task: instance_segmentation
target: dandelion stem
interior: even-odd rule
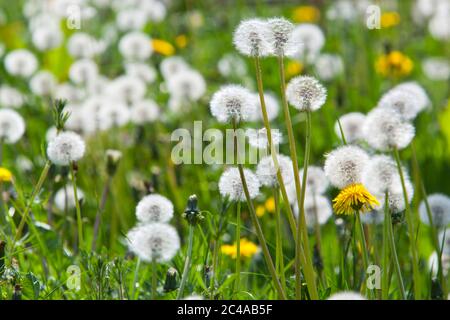
[[[189,224],[188,245],[185,262],[182,276],[180,284],[179,291],[177,296],[177,300],[179,300],[182,298],[185,285],[189,274],[189,270],[192,258],[193,243],[194,233],[194,225],[190,224]]]
[[[400,156],[398,151],[395,147],[393,150],[393,154],[396,161],[399,174],[402,186],[403,194],[405,202],[405,214],[407,222],[410,241],[410,248],[412,256],[412,264],[414,284],[414,295],[415,299],[421,299],[420,276],[420,272],[418,262],[418,257],[415,238],[415,229],[414,218],[412,215],[407,192],[405,182],[404,176],[401,164]]]
[[[133,280],[132,285],[131,295],[131,299],[136,299],[135,295],[136,293],[136,289],[138,284],[138,280],[140,265],[141,262],[140,258],[138,258],[136,263]]]
[[[84,249],[83,234],[83,228],[82,223],[81,210],[78,197],[77,183],[76,178],[76,174],[74,168],[75,163],[74,165],[73,161],[70,165],[70,170],[73,188],[75,205],[76,207],[77,223],[78,237],[78,241],[79,245],[77,246],[81,249]]]
[[[286,284],[285,273],[283,248],[282,237],[282,230],[280,210],[279,197],[279,192],[278,188],[274,188],[275,216],[276,214],[276,266],[278,266],[278,270],[281,284],[285,292],[286,290]]]
[[[295,260],[296,280],[296,298],[301,299],[301,276],[300,272],[302,243],[303,240],[303,246],[306,262],[304,265],[305,278],[307,283],[309,293],[311,298],[316,300],[319,298],[315,281],[314,269],[313,268],[305,219],[304,214],[300,212],[297,225],[296,240],[296,256]],[[296,145],[291,118],[285,92],[285,78],[283,56],[279,56],[278,60],[280,77],[282,102],[289,143],[291,159],[293,164],[294,178],[297,198],[297,202],[299,209],[301,211],[301,189],[296,149]]]
[[[240,237],[241,221],[241,205],[239,201],[236,204],[236,276],[235,287],[235,291],[238,295],[239,292],[240,280],[241,259],[240,248],[240,241],[241,235]]]
[[[96,245],[99,232],[100,229],[101,217],[104,211],[110,190],[112,180],[112,176],[108,175],[108,177],[103,189],[100,203],[99,207],[97,211],[94,225],[93,238],[91,246],[91,250],[94,251],[96,250]]]
[[[389,296],[389,276],[388,278],[389,273],[388,271],[390,262],[389,257],[389,245],[390,247],[389,234],[388,225],[390,220],[390,216],[388,200],[388,193],[386,192],[384,212],[383,236],[383,259],[382,282],[382,299],[387,300]]]
[[[158,265],[156,260],[154,258],[152,261],[152,286],[151,284],[152,290],[152,300],[156,300],[157,296],[157,267]]]

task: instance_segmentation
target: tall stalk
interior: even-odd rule
[[[278,188],[274,188],[273,192],[274,194],[275,209],[276,229],[276,266],[278,270],[279,275],[282,287],[286,292],[286,284],[285,273],[283,248],[282,235],[282,223],[280,213],[279,192]]]
[[[388,271],[390,262],[389,257],[389,250],[390,242],[389,235],[388,224],[390,220],[390,216],[388,200],[388,192],[386,192],[385,201],[384,212],[383,235],[383,258],[382,281],[382,299],[387,300],[389,296],[389,273]]]
[[[99,232],[100,230],[101,218],[105,208],[108,196],[110,191],[112,179],[112,176],[108,175],[108,177],[103,189],[99,207],[97,211],[94,226],[93,237],[91,245],[91,250],[94,251],[96,250],[96,246]]]
[[[74,164],[73,161],[70,165],[70,170],[71,176],[74,195],[74,199],[76,208],[77,221],[78,241],[78,247],[81,249],[86,249],[84,248],[83,235],[83,228],[82,223],[81,210],[78,197],[78,192],[77,188],[76,175],[74,168]]]
[[[278,60],[280,77],[282,102],[289,143],[290,151],[294,174],[295,186],[299,211],[299,215],[297,223],[297,228],[296,237],[297,235],[296,248],[295,268],[296,272],[296,298],[301,299],[301,276],[300,272],[301,258],[301,242],[303,242],[303,248],[306,261],[304,268],[305,276],[310,296],[313,299],[319,299],[318,295],[311,255],[309,246],[309,242],[305,218],[301,208],[302,208],[301,201],[302,195],[299,175],[298,162],[296,150],[296,145],[290,113],[285,91],[286,91],[284,67],[283,56],[279,56]]]
[[[152,284],[151,286],[152,288],[151,292],[152,296],[152,300],[156,300],[157,296],[157,261],[154,259],[153,258],[151,265],[152,263]]]
[[[189,225],[188,246],[186,256],[184,267],[179,289],[177,296],[177,300],[179,300],[182,298],[185,285],[186,284],[189,272],[190,265],[192,260],[193,241],[194,235],[194,225],[190,224]]]
[[[241,259],[240,242],[241,234],[240,236],[241,222],[241,205],[239,200],[236,204],[236,270],[235,291],[237,294],[239,291],[240,281]]]
[[[402,189],[405,202],[405,214],[407,222],[410,244],[410,248],[412,256],[412,263],[414,286],[414,295],[415,299],[421,299],[421,289],[420,272],[418,262],[418,256],[416,244],[415,229],[414,218],[411,211],[410,205],[406,188],[404,175],[398,150],[395,147],[393,150],[394,159],[395,158],[402,186]]]
[[[363,261],[364,273],[366,272],[369,265],[369,256],[367,248],[367,244],[365,236],[364,228],[362,223],[359,210],[356,210],[355,214],[356,216],[356,223],[360,236],[361,246]],[[369,288],[365,291],[370,292],[368,296],[371,296],[371,292]]]

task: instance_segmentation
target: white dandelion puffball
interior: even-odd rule
[[[29,51],[25,49],[16,49],[16,50],[9,52],[6,56],[4,60],[5,69],[10,75],[23,77],[26,78],[30,77],[36,70],[38,67],[38,62],[34,54]]]
[[[422,68],[424,73],[430,80],[439,81],[447,81],[450,77],[450,64],[446,58],[436,57],[427,58],[422,61]]]
[[[126,60],[133,61],[142,61],[148,59],[151,55],[153,51],[153,48],[151,44],[151,39],[144,33],[139,31],[136,31],[125,34],[120,40],[119,45],[119,50],[121,54]]]
[[[220,88],[213,96],[210,102],[210,109],[213,116],[220,122],[224,123],[228,122],[233,118],[237,121],[246,120],[250,119],[252,115],[256,112],[256,107],[251,92],[245,88],[239,85],[227,85]]]
[[[136,103],[131,106],[130,111],[130,118],[133,123],[140,125],[156,121],[160,115],[160,110],[157,104],[153,100],[147,99]]]
[[[326,300],[367,300],[366,298],[359,293],[357,292],[347,291],[344,291],[333,294]]]
[[[143,199],[141,199],[136,208],[136,216],[138,220],[142,223],[165,223],[169,221],[173,216],[174,208],[172,202],[164,196],[157,194],[146,195]]]
[[[155,81],[157,77],[157,73],[155,69],[151,66],[147,64],[143,63],[127,63],[126,62],[125,67],[126,74],[135,77],[139,78],[147,84],[155,82]]]
[[[367,114],[363,130],[365,139],[370,146],[375,149],[381,151],[387,151],[395,148],[400,150],[408,146],[411,142],[415,135],[415,129],[412,124],[404,120],[400,114],[394,110],[383,108],[376,108]]]
[[[25,122],[21,115],[19,115],[16,111],[9,109],[0,109],[0,143],[13,144],[17,142],[25,133]]]
[[[326,175],[332,185],[340,189],[342,189],[351,184],[362,182],[362,178],[363,172],[370,158],[364,150],[356,146],[349,145],[340,147],[327,154],[324,169]]]
[[[431,216],[432,214],[433,225],[439,228],[447,226],[450,222],[450,199],[447,195],[436,193],[438,194],[433,194],[428,196],[427,198],[430,208]],[[419,208],[420,218],[422,222],[429,225],[430,223],[427,212],[425,201],[422,201]]]
[[[320,80],[328,81],[332,80],[343,73],[344,67],[342,58],[338,55],[334,54],[320,54],[316,59],[314,63],[315,70]]]
[[[266,128],[257,129],[250,128],[246,130],[246,135],[248,138],[249,144],[253,147],[259,149],[269,149],[269,140]],[[282,136],[281,132],[277,129],[272,128],[271,131],[272,144],[277,147],[282,141]]]
[[[47,26],[42,26],[35,29],[32,33],[32,41],[35,47],[40,51],[46,51],[57,47],[61,44],[63,39],[63,35],[59,27]]]
[[[389,91],[383,95],[378,103],[377,107],[382,108],[391,109],[396,111],[406,120],[413,120],[417,115],[420,110],[420,107],[418,102],[415,98],[413,94],[406,90],[398,89],[399,88]]]
[[[67,49],[70,55],[75,58],[93,58],[98,52],[98,47],[97,40],[90,35],[86,33],[82,32],[77,32],[72,34],[67,43]]]
[[[228,197],[230,201],[239,201],[243,202],[246,201],[246,197],[243,188],[242,182],[238,168],[232,167],[223,172],[219,180],[219,184],[218,185],[220,193],[222,197]],[[250,198],[253,199],[259,195],[260,182],[258,178],[252,171],[248,169],[244,169],[244,175],[247,185],[249,193]]]
[[[148,224],[140,225],[130,230],[127,235],[129,249],[141,259],[146,262],[150,262],[154,261],[159,262],[166,262],[172,259],[177,253],[180,248],[180,241],[179,236],[175,228],[167,224],[159,223]]]
[[[72,82],[78,85],[83,85],[89,83],[97,77],[99,72],[97,64],[93,60],[89,59],[80,59],[72,64],[69,70],[69,77]]]
[[[84,98],[84,94],[82,90],[69,83],[61,83],[63,84],[58,85],[55,91],[55,98],[63,100],[67,100],[68,102],[73,103],[79,102]]]
[[[319,225],[325,224],[333,214],[333,210],[329,199],[324,196],[320,195],[314,196],[306,196],[304,204],[305,216],[306,224],[309,229],[313,229],[316,223],[316,219]],[[294,214],[298,217],[299,210],[297,205],[294,205]]]
[[[262,158],[258,164],[256,170],[256,174],[262,186],[274,187],[279,185],[277,178],[277,171],[280,170],[284,185],[292,182],[294,173],[293,174],[292,162],[289,157],[284,155],[278,154],[277,157],[278,167],[275,167],[271,154]]]
[[[144,11],[147,14],[149,21],[155,22],[157,23],[162,21],[165,19],[167,12],[166,6],[164,6],[170,2],[165,1],[149,0],[147,1],[141,1],[140,5],[140,9]]]
[[[177,76],[171,77],[167,80],[167,88],[171,95],[178,97],[178,98],[187,99],[191,101],[196,101],[202,97],[206,91],[206,83],[202,75],[198,71],[192,70],[183,70],[178,73]]]
[[[217,65],[218,70],[220,74],[224,77],[229,77],[233,76],[240,77],[244,77],[247,73],[247,66],[244,60],[239,56],[235,54],[231,53],[227,53],[220,59]]]
[[[56,207],[57,208],[61,211],[70,210],[75,208],[76,204],[73,185],[69,184],[64,187],[58,190],[55,195],[54,199],[54,203]],[[77,197],[79,202],[85,198],[84,193],[81,189],[77,188]]]
[[[276,56],[293,56],[298,53],[299,48],[301,45],[301,43],[295,42],[292,34],[294,29],[294,25],[286,19],[282,18],[272,18],[267,21],[269,25],[271,32],[271,36],[270,40],[271,44],[271,53]]]
[[[2,85],[1,87],[0,85],[0,107],[9,108],[20,108],[24,103],[24,98],[22,94],[16,89],[12,87],[6,85]]]
[[[406,209],[406,205],[404,196],[403,192],[403,188],[401,183],[399,178],[396,184],[395,182],[389,186],[388,193],[388,205],[390,213],[393,214],[402,212]],[[408,204],[411,203],[414,196],[414,188],[409,176],[405,173],[405,186],[406,192],[408,199]],[[385,191],[380,193],[373,193],[381,205],[375,208],[377,210],[381,213],[384,212],[386,201],[386,195]]]
[[[271,41],[272,37],[272,32],[268,23],[268,22],[256,18],[242,21],[235,30],[233,37],[233,44],[240,53],[247,56],[256,57],[263,57],[267,56],[271,53],[272,45]]]
[[[450,37],[449,16],[450,16],[450,6],[447,6],[447,11],[443,11],[439,12],[433,16],[430,20],[428,25],[428,29],[432,37],[438,40],[443,41],[449,41]]]
[[[272,94],[270,93],[264,93],[264,101],[265,103],[268,120],[271,121],[275,119],[278,116],[280,108],[279,105],[277,98]],[[250,120],[253,121],[263,121],[262,106],[261,108],[260,98],[258,93],[254,93],[253,96],[256,107],[256,112],[252,114]]]
[[[148,21],[148,17],[147,13],[139,8],[131,8],[119,11],[116,16],[116,23],[119,30],[124,31],[139,30],[143,28]]]
[[[306,192],[309,194],[315,194],[317,195],[322,194],[326,191],[329,186],[329,182],[327,177],[324,171],[321,167],[315,166],[308,166],[307,178],[306,183]],[[301,177],[303,175],[303,169],[301,169],[299,173]]]
[[[107,130],[111,128],[120,127],[125,125],[129,122],[131,114],[130,109],[123,103],[110,100],[108,104],[105,103],[101,108],[98,113],[99,125],[100,130]]]
[[[339,118],[339,121],[341,125],[340,129],[339,124],[336,120],[334,128],[336,135],[342,140],[341,127],[344,137],[347,143],[353,143],[358,142],[364,139],[363,127],[366,117],[364,114],[357,112],[352,112],[344,115]]]
[[[401,90],[406,91],[413,95],[417,103],[419,110],[418,112],[420,112],[428,107],[431,103],[429,98],[424,88],[416,82],[410,81],[412,82],[405,82],[398,85],[393,88],[392,90]]]
[[[298,57],[308,63],[314,61],[317,56],[325,43],[325,37],[323,31],[317,26],[313,24],[306,23],[304,24],[300,24],[295,27],[292,34],[293,41],[300,44],[299,49]]]
[[[85,144],[82,138],[78,134],[74,132],[67,131],[59,134],[48,144],[47,150],[47,154],[51,162],[57,165],[65,166],[73,162],[80,160],[83,156],[85,152]]]
[[[397,166],[395,161],[391,157],[384,155],[376,155],[371,157],[366,166],[364,170],[363,177],[363,184],[370,192],[378,194],[387,192],[393,185],[401,182]]]
[[[31,78],[29,84],[31,91],[35,94],[39,96],[51,96],[55,90],[57,86],[57,80],[55,76],[51,72],[47,71],[39,71]]]
[[[190,68],[186,61],[181,57],[177,56],[172,56],[166,58],[161,62],[160,67],[161,74],[163,75],[164,79],[168,80],[170,78],[178,75],[179,72],[189,70]]]
[[[290,80],[287,86],[286,91],[286,96],[289,103],[297,109],[303,111],[307,110],[312,111],[318,110],[326,101],[326,90],[323,86],[318,80],[313,77],[307,76],[299,76]]]
[[[113,99],[126,103],[133,103],[141,100],[144,98],[146,91],[146,86],[144,82],[139,78],[135,76],[126,75],[122,75],[114,79],[108,86],[106,90],[107,94]]]

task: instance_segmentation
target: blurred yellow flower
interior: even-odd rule
[[[303,68],[303,64],[297,61],[289,61],[286,66],[286,77],[289,78],[298,75],[302,72]]]
[[[152,39],[152,42],[153,50],[158,53],[166,56],[170,56],[174,54],[175,53],[175,49],[173,45],[170,43],[164,40],[160,39]]]
[[[259,247],[254,243],[246,239],[247,238],[243,238],[241,239],[240,240],[240,254],[241,258],[250,258],[254,255],[259,251]],[[222,245],[221,248],[221,252],[226,255],[230,256],[231,258],[236,259],[237,255],[237,246],[235,242],[234,244],[230,245]]]
[[[0,167],[0,183],[5,182],[11,182],[13,177],[11,172],[7,169],[3,167]]]
[[[413,68],[413,62],[409,57],[398,51],[393,51],[389,53],[381,56],[377,60],[375,64],[375,68],[377,72],[383,76],[390,77],[399,77],[406,76],[410,74]]]
[[[266,211],[264,206],[262,205],[258,205],[260,206],[257,206],[256,210],[256,214],[258,217],[262,217],[265,213],[265,211]]]
[[[316,7],[312,6],[299,6],[294,9],[294,10],[292,14],[292,20],[299,23],[306,22],[313,23],[319,21],[320,17],[320,12]]]
[[[361,183],[355,183],[357,184],[352,184],[344,188],[333,201],[333,208],[337,214],[351,214],[356,211],[365,212],[371,210],[374,206],[379,205],[378,201]]]
[[[275,211],[275,201],[273,197],[270,197],[270,198],[266,200],[265,205],[264,205],[266,210],[271,213],[274,213]]]
[[[175,41],[176,45],[180,48],[185,48],[187,46],[188,40],[187,36],[183,34],[176,36]]]
[[[400,22],[400,15],[396,12],[386,12],[381,15],[380,23],[382,28],[388,28],[393,27],[399,24]]]

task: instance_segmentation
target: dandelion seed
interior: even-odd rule
[[[410,81],[412,82],[405,82],[398,85],[393,88],[392,90],[400,90],[408,92],[412,95],[414,96],[414,100],[416,101],[419,111],[417,112],[420,112],[427,108],[431,103],[429,98],[424,88],[421,86],[416,82]]]
[[[269,25],[267,22],[260,19],[250,19],[242,21],[236,29],[233,36],[233,42],[235,47],[241,54],[253,57],[264,57],[270,54],[272,49],[271,44],[272,33]]]
[[[306,188],[307,192],[311,192],[313,194],[319,195],[324,193],[329,186],[329,182],[326,176],[324,171],[321,167],[313,166],[308,166],[308,174],[306,184]],[[299,175],[302,176],[303,174],[303,169],[301,169]]]
[[[51,96],[55,90],[57,85],[57,81],[55,76],[51,72],[45,71],[40,71],[31,78],[29,83],[31,91],[35,94],[41,96]]]
[[[13,110],[9,109],[0,109],[0,144],[2,143],[11,144],[15,144],[22,137],[25,132],[25,122],[20,114]]]
[[[187,99],[191,101],[196,101],[202,97],[206,91],[206,83],[202,75],[198,72],[194,70],[185,70],[180,72],[174,77],[170,77],[167,82],[167,88],[170,93],[180,99]]]
[[[434,225],[439,228],[446,227],[450,222],[450,199],[447,195],[437,193],[438,194],[429,195],[427,199],[429,204],[433,222]],[[422,201],[419,208],[420,218],[422,222],[429,225],[430,223],[427,212],[425,201]]]
[[[332,80],[343,73],[344,67],[342,59],[339,55],[333,54],[321,54],[315,59],[314,66],[319,79],[326,81]]]
[[[374,193],[381,194],[389,191],[389,190],[394,184],[399,185],[400,183],[400,178],[397,166],[395,162],[391,157],[384,155],[376,155],[371,158],[368,162],[364,170],[363,177],[363,181],[364,185],[368,188],[368,190]],[[403,172],[407,172],[404,169]]]
[[[147,99],[134,104],[133,105],[130,110],[131,114],[130,115],[132,122],[139,125],[156,121],[160,115],[160,110],[157,104],[153,100]]]
[[[139,78],[135,76],[123,75],[118,77],[108,85],[107,94],[114,99],[121,101],[127,104],[131,104],[139,101],[143,99],[145,95],[146,91],[146,86],[144,82]]]
[[[84,85],[88,83],[96,78],[98,74],[98,67],[96,63],[92,60],[88,59],[82,59],[77,61],[72,64],[69,70],[69,76],[72,82],[79,85]]]
[[[277,155],[278,167],[275,167],[273,160],[271,155],[263,157],[258,164],[256,170],[256,174],[262,186],[273,187],[278,186],[277,173],[279,169],[283,180],[284,184],[288,184],[292,182],[294,177],[293,176],[292,162],[290,158],[281,154]]]
[[[62,211],[74,209],[76,206],[76,200],[75,198],[73,185],[69,184],[64,187],[58,190],[55,195],[54,200],[55,207]],[[78,201],[80,202],[85,198],[84,193],[81,189],[77,188],[77,193]]]
[[[89,59],[93,58],[98,52],[98,45],[96,39],[86,33],[82,32],[77,32],[72,34],[67,43],[67,48],[70,55],[75,58],[80,59],[86,58]]]
[[[123,103],[110,101],[108,104],[104,104],[101,108],[98,113],[98,117],[100,121],[98,125],[101,130],[107,130],[114,127],[120,127],[125,125],[129,122],[131,114],[130,113],[130,109]]]
[[[234,118],[236,121],[247,120],[256,113],[256,108],[251,92],[240,85],[227,85],[220,88],[213,96],[210,103],[211,114],[220,122],[225,123],[230,121]]]
[[[299,48],[298,57],[304,61],[308,63],[314,61],[325,43],[325,37],[322,30],[317,26],[313,24],[305,23],[304,24],[300,24],[295,27],[292,33],[292,38],[294,42],[300,44]]]
[[[357,112],[351,112],[340,117],[339,121],[341,125],[340,129],[339,124],[337,121],[334,127],[336,135],[342,140],[342,136],[341,127],[342,129],[345,139],[347,143],[354,143],[363,140],[364,138],[363,128],[366,117],[364,114]]]
[[[439,81],[447,81],[450,77],[450,64],[446,58],[433,57],[431,58],[427,58],[422,61],[422,68],[424,73],[430,80]]]
[[[27,78],[31,76],[36,70],[38,66],[38,62],[34,54],[29,51],[25,49],[17,49],[7,54],[4,60],[4,65],[6,70],[10,75],[24,77],[22,78]]]
[[[219,184],[218,185],[220,193],[223,198],[228,197],[230,201],[239,201],[243,202],[246,201],[245,193],[244,192],[241,178],[238,169],[233,167],[234,168],[229,168],[225,171],[224,171],[219,180]],[[258,178],[252,171],[248,169],[244,169],[244,176],[246,180],[248,190],[250,199],[256,198],[259,194],[260,183]]]
[[[177,76],[178,72],[189,70],[190,68],[186,61],[181,57],[175,56],[170,57],[166,58],[161,62],[160,66],[160,70],[164,78],[164,79],[168,80],[169,78]]]
[[[6,85],[2,85],[1,87],[0,85],[0,106],[4,107],[5,108],[20,108],[24,103],[24,99],[21,93],[16,89],[12,87]]]
[[[80,160],[83,156],[85,152],[85,143],[79,135],[74,132],[67,131],[59,134],[48,144],[47,150],[47,154],[51,162],[57,165],[66,166],[73,162]]]
[[[401,115],[396,111],[384,108],[376,108],[367,115],[363,130],[365,138],[369,145],[373,148],[380,151],[388,151],[393,148],[402,149],[408,146],[414,137],[415,133],[414,126],[402,119]]]
[[[147,35],[142,32],[138,31],[134,31],[129,33],[128,33],[122,37],[119,43],[119,50],[121,54],[126,60],[131,61],[143,61],[147,59],[152,55],[153,49],[151,43],[151,39]]]
[[[286,93],[287,99],[292,106],[301,111],[307,111],[305,110],[313,111],[317,110],[325,103],[326,99],[326,89],[320,84],[318,80],[312,77],[308,76],[298,76],[289,81],[286,89]]]
[[[116,20],[117,27],[122,31],[141,30],[145,25],[148,21],[148,14],[140,8],[126,8],[128,9],[121,10],[117,13]]]
[[[406,90],[402,90],[397,88],[389,91],[383,95],[378,103],[378,108],[391,109],[396,111],[406,120],[413,120],[417,115],[420,110],[420,107],[418,102],[411,93]]]
[[[180,248],[180,241],[178,233],[172,226],[161,223],[152,223],[138,226],[129,231],[127,235],[129,249],[142,260],[148,262],[156,261],[157,262],[166,262],[172,259],[177,253]]]
[[[60,27],[55,27],[47,25],[48,26],[43,26],[39,27],[32,32],[32,41],[34,45],[38,50],[42,51],[46,51],[57,47],[61,44],[63,39],[63,35],[59,28]]]
[[[157,75],[156,70],[151,66],[144,63],[127,63],[126,62],[125,67],[126,74],[132,77],[136,77],[148,84],[155,82]]]
[[[171,201],[165,197],[161,195],[157,194],[152,194],[144,197],[138,204],[136,208],[136,215],[138,220],[142,223],[165,223],[169,221],[173,216],[174,207]]]
[[[271,45],[271,53],[276,56],[291,56],[296,55],[301,44],[294,41],[292,34],[294,29],[294,25],[286,19],[282,18],[272,18],[267,21],[271,31],[271,39],[270,37]]]

